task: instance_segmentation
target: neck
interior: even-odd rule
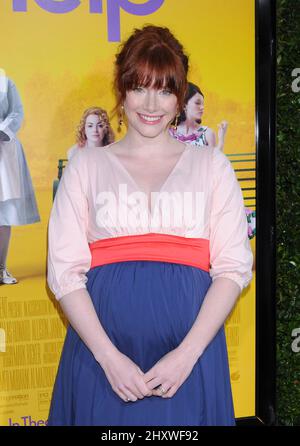
[[[90,142],[92,141],[88,141],[87,140],[86,145],[88,148],[101,147],[103,146],[102,142],[96,143]]]
[[[192,133],[199,128],[199,123],[196,122],[198,121],[187,119],[179,125],[178,128],[182,134],[188,135]]]
[[[121,143],[125,150],[131,154],[137,156],[144,156],[146,152],[150,159],[153,156],[161,154],[162,151],[166,152],[173,144],[174,140],[169,134],[168,129],[156,137],[152,138],[145,137],[134,130],[134,129],[129,128]]]

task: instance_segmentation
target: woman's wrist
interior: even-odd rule
[[[177,348],[178,352],[180,352],[186,359],[187,357],[192,360],[195,364],[196,363],[202,354],[202,350],[200,349],[199,345],[197,346],[189,340],[186,339],[185,338]]]
[[[103,365],[112,358],[119,353],[120,353],[118,349],[111,343],[112,344],[108,344],[100,349],[98,351],[94,353],[94,357],[98,363],[102,366]]]

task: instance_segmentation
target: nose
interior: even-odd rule
[[[145,110],[151,113],[157,111],[158,107],[158,92],[154,89],[148,89],[145,96],[145,101],[144,106]]]

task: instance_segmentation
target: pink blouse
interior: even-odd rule
[[[248,285],[252,277],[252,266],[253,258],[248,237],[248,229],[241,190],[230,162],[224,154],[217,149],[204,147],[200,149],[186,144],[185,149],[171,172],[159,190],[149,196],[144,193],[117,156],[111,152],[109,146],[100,150],[96,148],[80,151],[68,162],[59,185],[51,212],[48,231],[48,267],[47,280],[50,288],[58,300],[70,292],[86,287],[87,278],[86,274],[91,266],[91,254],[89,243],[108,238],[152,233],[204,239],[209,240],[210,263],[209,272],[213,280],[218,277],[226,277],[236,282],[241,290]]]

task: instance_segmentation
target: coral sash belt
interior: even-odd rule
[[[92,257],[91,268],[102,265],[118,262],[142,260],[167,262],[188,265],[196,267],[208,272],[210,267],[209,244],[209,240],[200,238],[190,238],[166,234],[152,233],[147,234],[124,236],[110,238],[98,240],[89,244]]]

